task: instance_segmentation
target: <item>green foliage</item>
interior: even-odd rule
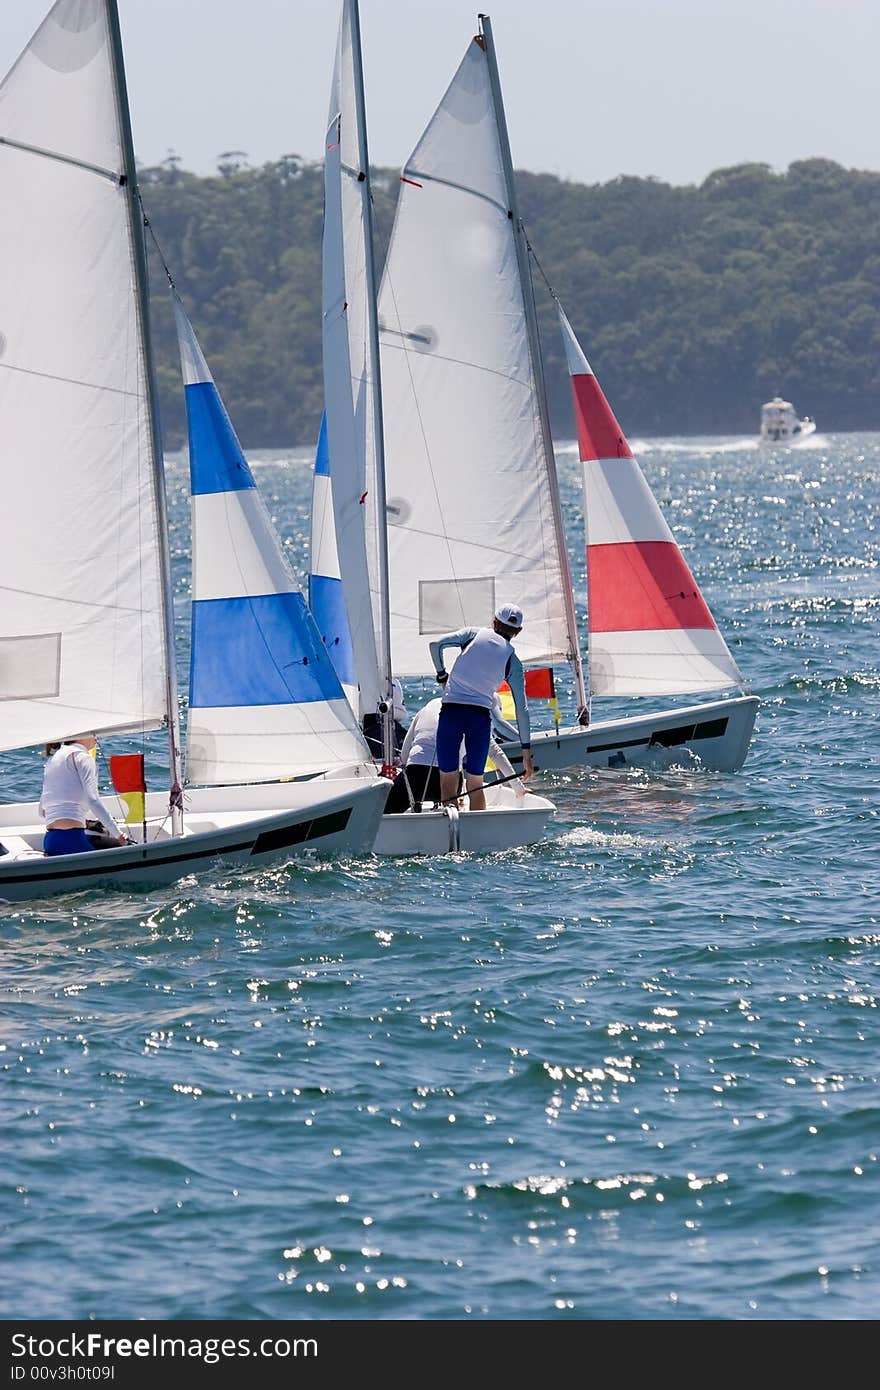
[[[760,403],[778,391],[827,430],[880,427],[880,175],[813,158],[795,163],[782,175],[759,163],[715,171],[699,186],[673,187],[654,179],[623,177],[603,185],[582,186],[541,174],[517,174],[521,210],[543,270],[558,294],[624,430],[636,434],[756,432]],[[322,169],[292,154],[254,170],[241,151],[221,155],[216,176],[203,178],[182,170],[176,156],[140,173],[144,205],[242,442],[251,447],[310,443],[316,437],[322,407],[321,306]],[[171,308],[158,257],[151,251],[154,327],[166,444],[176,448],[186,436]],[[546,378],[554,426],[564,436],[572,433],[567,374],[552,304],[536,276]],[[397,191],[397,176],[378,170],[373,178],[378,263],[387,245]]]

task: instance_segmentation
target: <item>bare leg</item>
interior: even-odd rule
[[[480,811],[486,809],[486,803],[482,775],[472,775],[468,773],[466,777],[466,785],[470,800],[470,811]]]
[[[440,771],[440,796],[442,802],[448,802],[455,798],[458,792],[459,786],[459,772],[448,772]]]

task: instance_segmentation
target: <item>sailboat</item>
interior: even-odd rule
[[[323,357],[326,427],[318,453],[313,496],[311,595],[328,648],[340,660],[339,673],[349,687],[362,726],[375,728],[383,745],[383,772],[393,773],[393,688],[391,638],[393,617],[389,589],[388,554],[389,510],[386,503],[384,429],[388,411],[383,399],[373,247],[372,212],[358,7],[357,0],[343,0],[325,144],[325,198],[323,244]],[[551,801],[510,785],[496,784],[487,796],[487,810],[473,811],[455,804],[441,806],[414,804],[409,811],[383,816],[374,847],[377,853],[442,853],[454,850],[493,850],[540,840],[555,809]],[[480,617],[489,622],[491,609]]]
[[[446,93],[401,173],[399,200],[378,301],[385,426],[391,655],[398,676],[434,676],[427,644],[445,631],[484,622],[497,601],[513,596],[526,617],[516,647],[525,665],[570,664],[578,707],[578,724],[533,734],[534,765],[540,769],[696,761],[705,768],[731,771],[743,764],[759,700],[743,691],[741,676],[612,414],[582,383],[595,380],[580,360],[572,370],[581,439],[589,569],[588,662],[582,660],[531,282],[529,247],[519,212],[490,18],[480,15],[480,25]],[[737,693],[655,713],[592,721],[591,697],[694,695],[733,688]],[[608,427],[593,434],[597,410]],[[505,746],[515,767],[519,749]]]
[[[245,464],[196,344],[185,333],[195,542],[192,664],[186,790],[182,776],[166,503],[148,315],[144,219],[137,185],[116,0],[58,0],[0,87],[0,180],[11,215],[0,220],[3,319],[0,343],[0,429],[6,461],[0,560],[0,749],[23,748],[88,732],[110,735],[167,728],[170,791],[146,793],[141,826],[129,825],[132,843],[111,849],[53,857],[42,855],[43,825],[36,803],[0,805],[0,900],[19,901],[98,886],[151,888],[216,865],[259,864],[306,850],[369,850],[390,786],[377,775],[320,637],[281,560]]]

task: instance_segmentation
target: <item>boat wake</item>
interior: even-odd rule
[[[705,455],[729,454],[757,450],[758,442],[754,437],[701,437],[688,440],[670,439],[637,439],[631,442],[632,451],[636,454],[686,454]]]
[[[590,826],[581,825],[573,828],[559,837],[555,844],[570,847],[577,846],[581,847],[586,846],[612,850],[625,849],[658,849],[657,842],[648,837],[622,832],[605,832]]]

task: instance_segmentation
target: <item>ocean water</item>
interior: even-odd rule
[[[750,686],[762,700],[752,751],[738,775],[683,769],[582,772],[540,779],[559,809],[546,844],[480,859],[309,861],[194,880],[148,895],[87,894],[0,910],[3,959],[0,1037],[2,1317],[37,1319],[865,1319],[877,1316],[880,1270],[873,1218],[880,1190],[878,822],[878,502],[880,435],[817,435],[796,449],[760,449],[750,440],[643,440],[636,452]],[[306,566],[310,477],[306,452],[255,454],[254,469],[298,573]],[[184,460],[169,460],[181,670],[186,670],[187,517]],[[585,597],[576,451],[565,445],[558,456],[580,608]],[[40,758],[24,751],[0,758],[3,798],[16,799],[39,790]],[[161,785],[161,737],[151,735],[150,783]],[[429,688],[408,686],[411,709]]]

